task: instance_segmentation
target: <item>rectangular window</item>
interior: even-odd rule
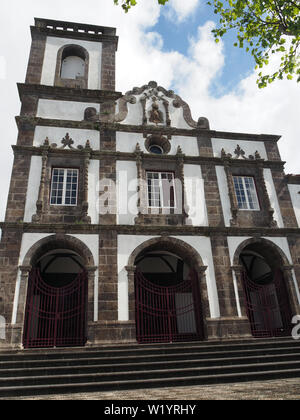
[[[78,185],[78,175],[79,173],[78,169],[53,168],[52,175],[50,202],[51,205],[58,205],[75,206],[77,205]]]
[[[238,204],[238,208],[241,210],[260,210],[260,208],[256,189],[255,182],[253,177],[241,176],[233,176],[235,191],[236,196]]]
[[[147,172],[148,201],[148,206],[158,208],[175,208],[175,190],[174,173],[170,172]]]

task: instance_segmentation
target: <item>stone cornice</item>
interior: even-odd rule
[[[115,101],[119,99],[122,95],[122,93],[114,91],[100,90],[82,89],[72,88],[57,86],[52,86],[36,84],[20,83],[17,84],[20,100],[23,101],[24,96],[28,95],[37,96],[42,99],[61,100],[75,101],[87,103],[103,103],[111,101]]]
[[[115,231],[119,234],[137,235],[138,234],[166,236],[182,235],[201,236],[211,237],[214,236],[237,236],[266,237],[280,237],[293,236],[300,237],[300,228],[286,228],[254,227],[250,228],[242,227],[211,227],[205,226],[201,227],[185,226],[158,226],[136,225],[107,225],[79,223],[71,224],[61,224],[59,223],[51,224],[44,223],[0,222],[0,228],[5,229],[18,230],[24,233],[32,233],[36,232],[47,233],[73,233],[98,234],[104,231]]]
[[[276,142],[280,139],[280,136],[276,135],[226,132],[204,129],[183,129],[172,127],[165,127],[128,125],[117,123],[103,122],[97,121],[93,122],[89,121],[79,121],[65,120],[49,119],[38,117],[17,116],[16,119],[18,125],[24,123],[28,124],[29,123],[33,126],[39,125],[44,126],[48,126],[72,128],[87,128],[97,130],[109,130],[119,132],[126,132],[146,134],[146,135],[157,134],[168,136],[176,136],[199,137],[216,138],[240,141],[245,140],[245,141]],[[101,103],[113,101],[119,98],[121,94],[119,92],[101,91],[94,91],[77,89],[78,92],[85,91],[94,93],[94,97],[91,93],[89,97],[80,97],[85,102],[92,102]],[[73,95],[73,89],[67,88],[42,86],[48,89],[64,89],[69,90],[68,94]],[[30,91],[30,86],[41,86],[39,85],[19,85],[24,86]]]
[[[76,39],[92,41],[97,42],[111,42],[115,43],[116,50],[118,46],[118,36],[116,36],[116,29],[111,27],[107,27],[70,22],[36,18],[35,21],[35,26],[30,26],[32,38],[38,33],[44,34],[47,36],[49,36]]]
[[[172,135],[178,135],[196,137],[218,138],[232,140],[260,141],[263,142],[267,141],[276,142],[282,137],[278,135],[244,133],[228,132],[200,128],[190,129],[183,129],[172,127],[158,127],[150,125],[146,126],[140,125],[129,125],[118,123],[111,123],[102,123],[100,128],[124,132],[144,133],[151,134]]]
[[[288,184],[300,185],[300,174],[295,175],[291,174],[287,174],[285,177],[286,180]]]
[[[249,166],[253,167],[259,165],[265,168],[282,168],[286,162],[281,161],[259,160],[254,160],[226,159],[226,164],[233,167]],[[90,158],[97,160],[105,159],[109,158],[113,160],[132,161],[136,161],[136,153],[130,153],[115,151],[108,151],[90,150]],[[181,156],[185,164],[193,164],[197,165],[202,164],[211,164],[223,166],[225,161],[223,158],[204,156],[190,156],[182,154]],[[30,146],[12,145],[12,148],[15,154],[18,153],[33,155],[38,156],[42,156],[43,152],[43,147]],[[141,152],[141,155],[144,160],[153,161],[169,162],[178,160],[178,155],[159,155],[149,154]],[[83,154],[85,149],[79,150],[66,148],[64,149],[56,148],[58,149],[52,148],[54,149],[49,149],[49,153],[57,155],[71,156]]]

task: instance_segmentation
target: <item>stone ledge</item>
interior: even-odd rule
[[[109,101],[115,101],[121,97],[123,93],[119,92],[106,90],[102,90],[80,89],[67,87],[57,86],[52,86],[36,84],[22,83],[18,83],[17,85],[20,98],[21,101],[23,101],[25,95],[32,95],[37,96],[42,99],[53,99],[66,100],[96,103],[101,103]]]
[[[38,232],[61,233],[75,233],[98,234],[105,231],[115,231],[119,234],[126,234],[131,235],[142,234],[172,236],[180,235],[203,236],[209,237],[222,235],[225,236],[247,236],[256,237],[273,236],[282,237],[291,236],[300,237],[300,228],[280,228],[258,227],[236,227],[208,226],[196,227],[188,225],[184,226],[163,226],[163,234],[162,231],[162,226],[130,225],[126,225],[108,224],[104,225],[98,224],[76,223],[71,224],[55,223],[56,224],[46,223],[0,222],[0,228],[20,231],[24,233]]]

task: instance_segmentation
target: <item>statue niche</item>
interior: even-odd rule
[[[159,110],[159,106],[155,101],[152,105],[152,109],[149,112],[149,122],[155,123],[156,124],[160,124],[164,122],[163,112]]]

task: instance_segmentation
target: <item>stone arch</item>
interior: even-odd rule
[[[83,47],[77,44],[68,44],[63,46],[58,50],[57,57],[55,73],[55,80],[54,82],[55,86],[62,86],[74,88],[81,88],[88,89],[88,82],[89,60],[89,54],[87,50]],[[81,59],[84,61],[84,76],[73,79],[66,79],[61,77],[61,73],[62,65],[64,59],[72,55]]]
[[[233,262],[233,266],[240,266],[240,256],[243,250],[248,246],[253,244],[257,244],[261,247],[265,247],[266,253],[276,259],[273,262],[275,267],[277,264],[277,268],[285,266],[290,266],[290,263],[287,257],[281,248],[273,242],[267,239],[263,238],[251,238],[242,242],[237,248],[234,255]]]
[[[205,271],[206,267],[203,263],[201,256],[199,254],[192,246],[185,242],[176,238],[168,237],[161,237],[157,238],[153,238],[143,243],[136,248],[135,249],[130,256],[128,262],[128,266],[135,266],[135,260],[143,251],[164,250],[171,252],[179,256],[189,265],[195,267],[196,270],[201,268],[203,269],[199,271]]]
[[[244,269],[239,258],[244,250],[256,251],[266,259],[268,264],[274,275],[279,268],[282,273],[284,282],[286,286],[290,308],[292,313],[298,313],[299,309],[299,306],[295,284],[293,276],[293,268],[285,252],[276,244],[268,239],[257,237],[253,237],[242,242],[235,251],[233,259],[233,264],[232,268],[236,275],[240,304],[243,315],[247,314],[245,299],[243,298],[244,294],[244,289],[242,277]],[[250,246],[255,244],[256,248]]]
[[[20,346],[22,341],[23,331],[25,319],[25,313],[29,276],[32,269],[41,258],[50,251],[57,249],[64,249],[72,251],[79,255],[83,262],[87,275],[88,284],[87,287],[87,322],[93,322],[95,301],[94,290],[95,272],[97,268],[95,265],[93,254],[86,244],[76,237],[63,234],[54,234],[41,239],[34,243],[27,251],[19,268],[20,271],[19,278],[18,300],[16,302],[13,313],[13,321],[15,332],[12,338],[12,344]],[[89,330],[87,333],[89,338]]]
[[[27,252],[23,260],[22,266],[28,267],[32,267],[43,255],[52,250],[58,249],[58,248],[71,250],[78,254],[83,260],[86,268],[87,269],[95,265],[93,256],[90,250],[82,241],[75,237],[62,234],[56,234],[54,235],[48,236],[36,242]]]
[[[198,252],[190,245],[184,241],[173,237],[162,237],[154,238],[147,240],[135,248],[128,259],[128,264],[126,268],[128,275],[129,313],[129,320],[135,322],[135,277],[136,267],[135,263],[136,259],[144,253],[154,251],[167,251],[178,256],[191,268],[196,272],[199,286],[199,290],[201,301],[203,322],[204,336],[207,337],[207,331],[206,318],[210,318],[210,313],[208,295],[205,272],[207,268],[203,263],[202,259]]]

